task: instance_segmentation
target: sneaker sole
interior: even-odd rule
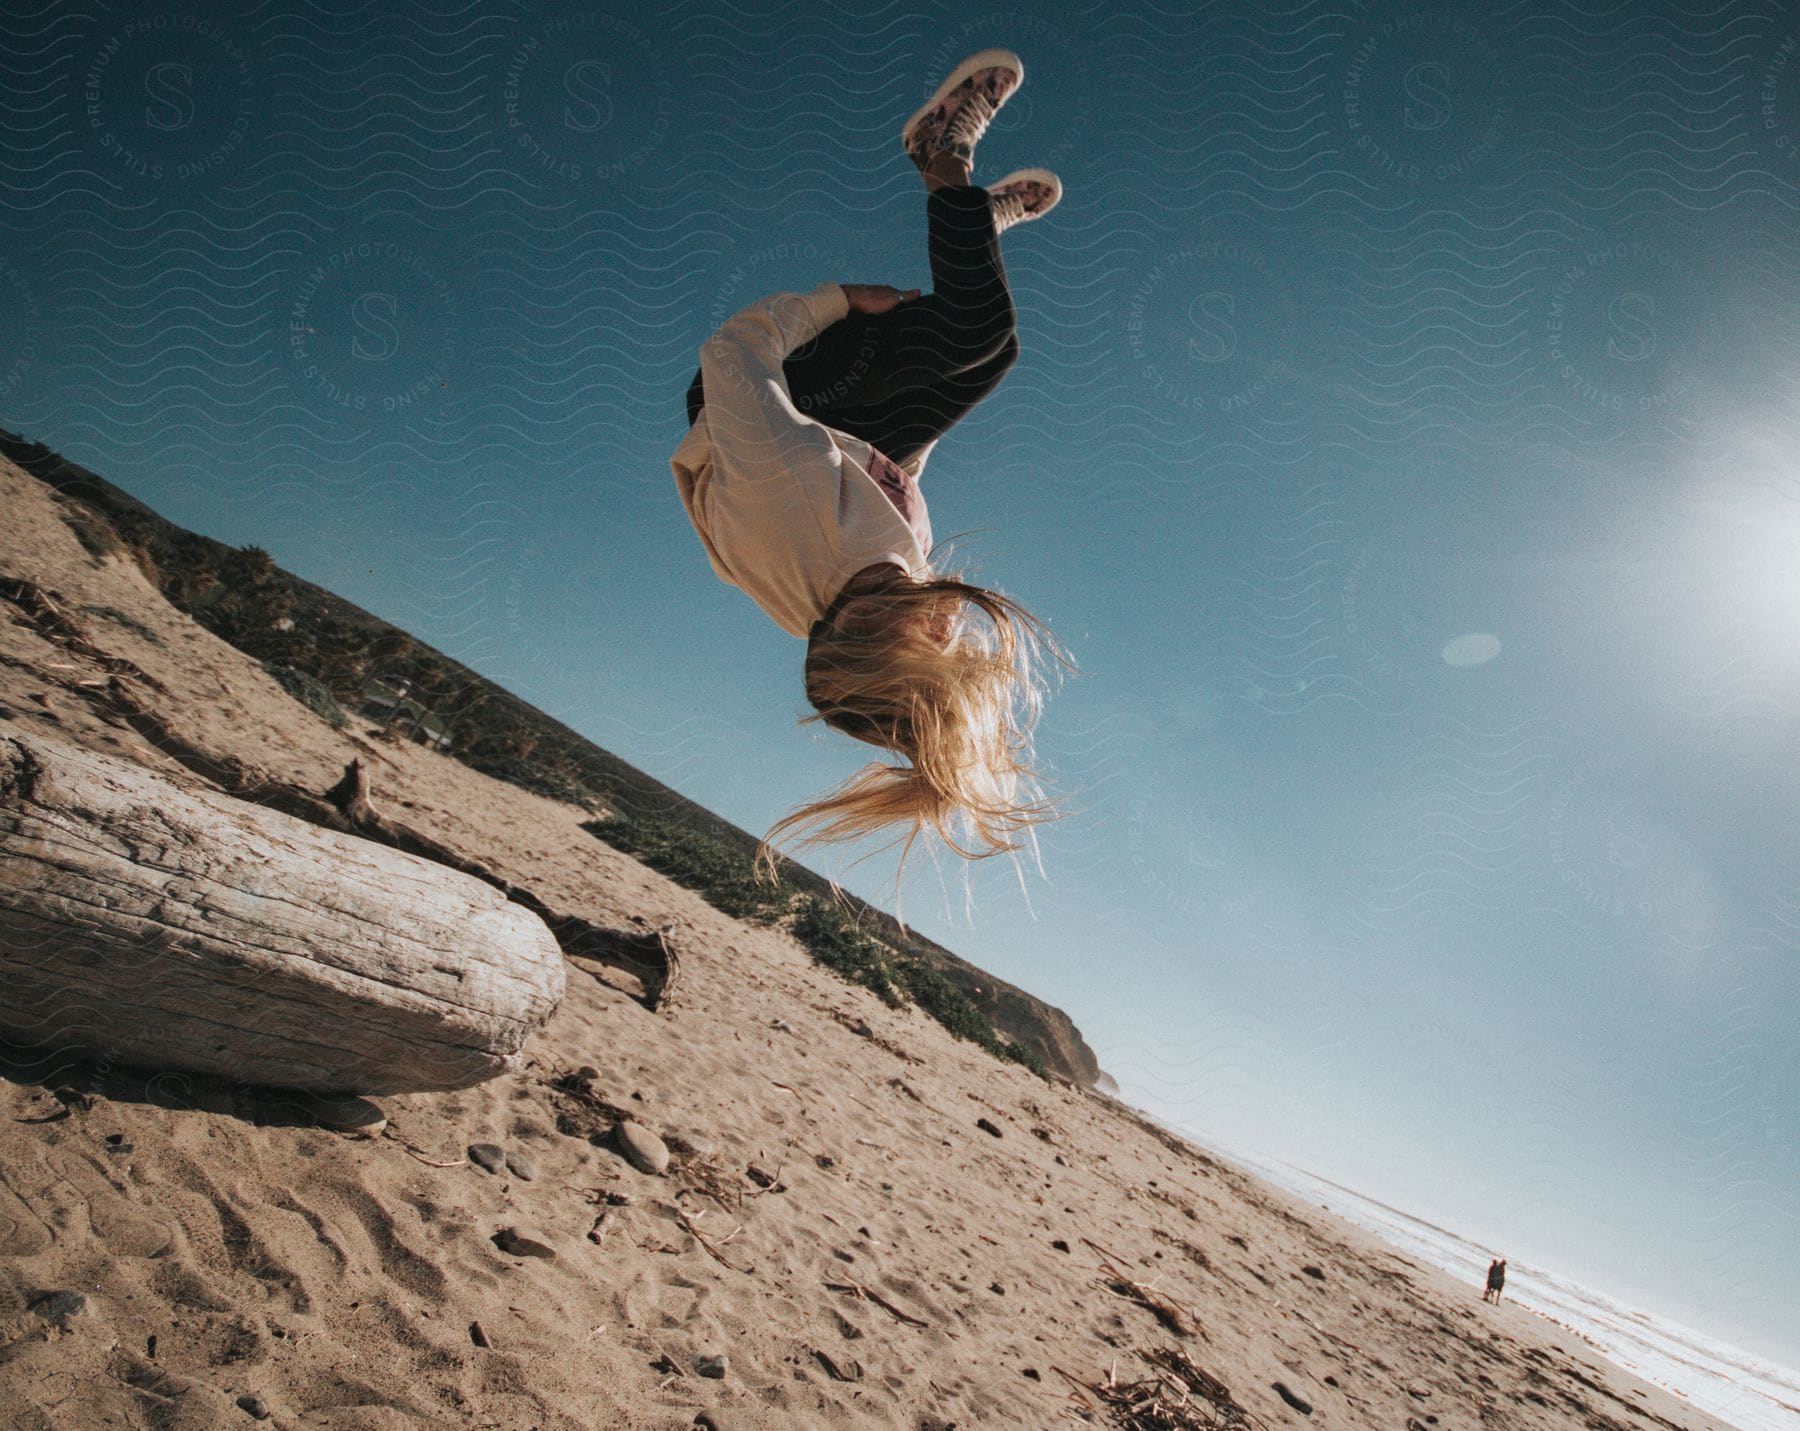
[[[1042,168],[1028,168],[1014,171],[984,186],[990,191],[1002,188],[1011,183],[1031,181],[1043,184],[1051,189],[1055,195],[1049,208],[1061,200],[1063,188],[1060,178],[1052,171]]]
[[[959,86],[979,71],[998,66],[1014,68],[1018,76],[1014,84],[1014,93],[1022,85],[1024,74],[1023,63],[1014,52],[1003,48],[994,48],[977,53],[961,62],[942,83],[927,102],[912,115],[903,127],[901,136],[903,147],[910,152],[912,136],[923,120]]]
[[[1058,176],[1051,171],[1041,168],[1029,168],[1015,171],[992,183],[984,186],[991,195],[1010,183],[1025,181],[1035,181],[1049,187],[1052,193],[1049,203],[1035,213],[1023,215],[1012,226],[1041,219],[1056,207],[1063,196],[1063,186]]]

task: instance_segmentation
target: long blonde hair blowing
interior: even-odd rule
[[[806,690],[819,722],[906,757],[910,765],[871,763],[824,797],[801,807],[776,824],[762,843],[761,862],[772,871],[774,845],[793,834],[802,846],[853,840],[899,826],[902,867],[918,836],[929,829],[964,858],[979,859],[1017,850],[1028,828],[1060,816],[1031,768],[1032,734],[1042,709],[1044,656],[1072,671],[1074,665],[1046,627],[1012,599],[947,575],[917,580],[897,574],[893,581],[841,599],[811,633],[805,667]]]

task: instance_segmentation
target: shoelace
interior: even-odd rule
[[[978,88],[945,126],[945,138],[960,144],[972,145],[979,140],[995,114],[997,106],[989,94]]]
[[[1026,203],[1022,194],[1017,192],[1008,192],[992,200],[990,205],[997,231],[1002,231],[1006,228],[1023,220],[1026,215]]]
[[[1012,188],[991,197],[990,206],[997,232],[1002,232],[1007,228],[1033,216],[1032,199],[1039,197],[1037,188]]]

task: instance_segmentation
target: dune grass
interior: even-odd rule
[[[1029,1046],[1003,1038],[970,995],[930,963],[868,932],[842,904],[823,894],[804,892],[785,878],[761,879],[755,871],[753,851],[739,850],[705,832],[653,817],[619,814],[585,823],[583,829],[697,893],[727,915],[767,926],[790,919],[789,930],[819,964],[875,993],[891,1008],[913,1003],[960,1039],[975,1043],[997,1058],[1021,1064],[1039,1076],[1049,1077],[1041,1056]]]

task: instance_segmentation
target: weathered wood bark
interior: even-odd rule
[[[96,646],[80,623],[68,615],[62,598],[30,581],[0,579],[0,599],[14,607],[41,636],[92,662],[110,675],[104,682],[37,672],[111,721],[125,724],[162,752],[221,791],[332,830],[354,835],[439,863],[486,882],[542,919],[569,957],[591,959],[629,972],[644,990],[641,994],[622,989],[654,1012],[669,1005],[679,971],[679,953],[666,928],[660,935],[606,927],[548,906],[531,891],[464,857],[422,832],[379,814],[371,801],[367,771],[353,760],[338,783],[321,797],[277,779],[253,764],[199,747],[149,706],[124,677],[157,691],[164,688],[153,676]]]
[[[512,1066],[523,1043],[555,1010],[565,989],[563,956],[538,916],[475,877],[242,800],[173,784],[142,767],[37,735],[0,737],[0,1036],[19,1044],[73,1046],[152,1066],[201,1071],[248,1082],[332,1092],[379,1093],[464,1087]]]

